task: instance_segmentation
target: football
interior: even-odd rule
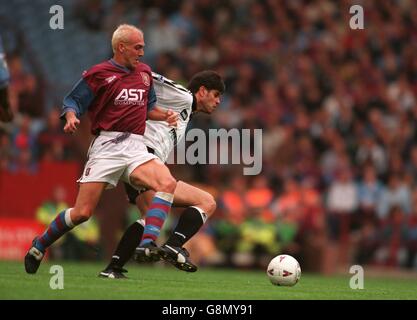
[[[280,286],[293,286],[299,281],[301,274],[301,269],[299,264],[297,260],[293,257],[289,255],[279,255],[272,259],[268,266],[267,270],[267,274],[272,284]]]

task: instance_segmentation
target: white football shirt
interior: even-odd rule
[[[145,145],[155,150],[155,155],[159,157],[163,162],[166,162],[170,153],[178,142],[184,137],[193,107],[193,96],[191,92],[182,86],[167,78],[156,73],[152,73],[153,79],[153,83],[157,99],[156,105],[162,108],[170,109],[179,114],[176,128],[170,127],[166,121],[159,121],[147,120],[144,136],[144,141]]]

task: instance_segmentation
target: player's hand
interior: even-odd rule
[[[178,117],[178,113],[171,110],[167,110],[166,114],[166,118],[165,120],[168,124],[171,128],[172,127],[176,128],[177,126]]]
[[[80,121],[76,116],[74,112],[70,111],[65,114],[66,119],[66,123],[64,127],[64,132],[67,133],[73,133],[77,130],[78,124],[79,126]]]

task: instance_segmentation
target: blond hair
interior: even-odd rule
[[[113,51],[115,53],[117,49],[118,44],[121,42],[128,42],[129,40],[130,35],[134,32],[138,32],[142,34],[143,34],[142,30],[132,25],[126,24],[122,24],[117,27],[117,28],[113,33],[111,42]]]

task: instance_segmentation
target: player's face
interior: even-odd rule
[[[140,62],[140,58],[144,55],[144,45],[145,47],[143,36],[141,33],[135,33],[131,35],[130,41],[121,43],[121,52],[125,62],[125,66],[130,69],[134,70]]]
[[[207,89],[203,87],[199,90],[202,90],[201,107],[201,111],[210,114],[217,108],[220,103],[220,99],[221,95],[219,91],[217,90],[207,90]]]

